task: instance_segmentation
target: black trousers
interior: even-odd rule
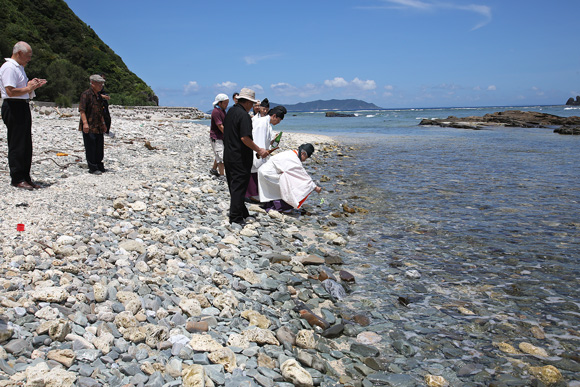
[[[2,119],[7,127],[8,157],[11,179],[11,184],[15,185],[24,181],[31,183],[30,171],[31,167],[33,149],[32,145],[31,130],[32,124],[30,107],[28,101],[16,99],[4,99],[2,106]]]
[[[86,133],[83,132],[83,138],[85,149],[85,153],[89,171],[93,172],[97,170],[104,170],[103,160],[104,156],[104,134]]]
[[[229,217],[230,223],[240,223],[250,215],[246,207],[244,198],[249,183],[251,172],[251,162],[247,167],[241,162],[229,162],[224,159],[224,164],[230,195],[230,210]]]

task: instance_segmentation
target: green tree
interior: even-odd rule
[[[88,87],[88,75],[96,73],[105,73],[107,77],[107,92],[111,94],[113,103],[121,102],[125,105],[157,105],[157,98],[152,89],[136,75],[130,71],[120,57],[103,42],[92,29],[79,19],[63,0],[0,0],[0,53],[6,57],[10,57],[15,43],[22,40],[27,41],[33,47],[33,59],[26,68],[29,77],[47,78],[48,82],[46,86],[37,90],[37,99],[41,101],[54,101],[61,95],[77,102],[81,92]]]

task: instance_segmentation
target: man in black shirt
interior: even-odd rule
[[[254,91],[250,89],[245,88],[241,90],[237,103],[233,107],[229,109],[224,121],[224,163],[228,185],[230,193],[230,208],[229,217],[230,223],[237,223],[245,226],[245,219],[250,215],[245,205],[244,199],[251,173],[253,150],[261,157],[267,157],[268,153],[266,149],[260,147],[254,143],[252,136],[252,123],[251,118],[248,114],[256,100]]]

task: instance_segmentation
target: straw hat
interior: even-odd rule
[[[244,89],[241,89],[238,99],[245,99],[254,102],[254,103],[258,101],[256,100],[255,95],[255,91],[251,89],[247,88],[242,88]]]

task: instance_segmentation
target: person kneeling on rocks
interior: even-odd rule
[[[100,93],[103,88],[105,81],[99,74],[90,75],[90,88],[85,91],[81,94],[79,105],[79,109],[81,117],[79,125],[79,131],[82,131],[86,157],[89,173],[99,175],[107,170],[103,166],[104,151],[104,134],[107,130],[103,112],[103,100]]]
[[[302,164],[305,161],[313,154],[314,148],[312,144],[307,143],[302,145],[296,150],[289,150],[270,157],[258,170],[258,181],[260,201],[267,202],[265,209],[267,210],[274,209],[278,211],[287,211],[293,208],[299,209],[312,191],[321,192],[322,188],[318,186],[307,173]]]

